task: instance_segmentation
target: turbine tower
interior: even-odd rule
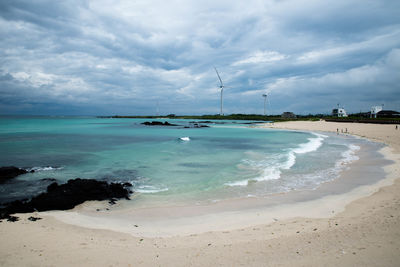
[[[266,114],[266,106],[267,94],[263,94],[262,96],[264,97],[264,117]]]
[[[220,114],[222,117],[223,113],[223,89],[225,86],[223,84],[222,79],[221,79],[219,74],[215,66],[214,68],[215,70],[220,82],[220,84],[219,88],[221,89],[220,94]]]

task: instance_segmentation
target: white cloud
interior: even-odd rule
[[[383,51],[389,48],[400,45],[400,30],[396,29],[393,29],[388,33],[376,36],[374,36],[369,39],[358,42],[353,42],[351,43],[330,45],[331,47],[306,52],[300,55],[296,60],[300,63],[314,63],[322,60],[326,60],[330,58],[339,57],[353,53],[367,53],[371,51]]]
[[[250,1],[162,1],[158,0],[122,1],[96,0],[62,3],[55,1],[34,2],[21,0],[20,5],[12,1],[1,4],[0,13],[0,73],[5,77],[0,82],[0,90],[17,103],[33,102],[40,100],[74,106],[79,101],[109,110],[110,102],[117,109],[124,106],[139,107],[131,113],[147,113],[146,103],[156,98],[167,99],[171,108],[177,107],[188,115],[194,110],[215,112],[218,108],[218,80],[212,66],[218,67],[224,81],[230,88],[226,90],[227,111],[232,100],[232,110],[253,111],[253,100],[258,103],[261,94],[267,91],[277,98],[281,97],[280,105],[296,107],[300,112],[314,105],[300,103],[298,95],[308,95],[307,101],[316,101],[315,107],[322,103],[320,95],[329,95],[332,99],[341,98],[342,90],[355,95],[364,94],[366,87],[372,95],[372,88],[385,88],[385,92],[392,93],[391,102],[399,101],[397,80],[393,77],[398,75],[386,66],[398,61],[396,48],[400,47],[400,18],[396,12],[400,7],[400,2],[388,0],[345,1],[341,0],[323,2],[316,0]],[[359,99],[349,97],[355,106]],[[13,80],[6,75],[11,73]],[[388,58],[380,60],[386,54]]]
[[[383,101],[392,102],[392,108],[400,104],[400,99],[396,95],[399,91],[400,77],[397,72],[400,66],[400,49],[394,49],[383,58],[370,65],[366,65],[340,72],[331,73],[317,77],[299,77],[281,78],[270,84],[266,88],[269,93],[277,98],[284,99],[291,98],[292,104],[296,103],[298,113],[301,110],[307,110],[307,105],[310,112],[315,108],[311,105],[329,104],[334,105],[336,101],[346,105],[352,113],[359,111],[360,107],[365,109],[375,103]],[[249,95],[262,93],[260,91],[256,91]]]
[[[231,66],[235,66],[247,64],[257,64],[274,62],[283,60],[289,57],[276,51],[258,51],[251,54],[246,58],[235,62]]]
[[[123,71],[128,73],[131,74],[140,73],[146,71],[146,68],[144,66],[140,65],[134,65],[132,66],[123,66],[121,67]]]
[[[21,82],[27,82],[31,84],[35,87],[38,87],[47,85],[52,84],[56,77],[55,75],[41,72],[34,72],[27,74],[29,73],[23,72],[19,72],[10,74],[16,79]]]

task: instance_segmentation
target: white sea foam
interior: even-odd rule
[[[280,177],[281,171],[280,169],[281,165],[277,162],[279,156],[276,156],[274,160],[271,160],[271,162],[267,162],[266,160],[259,161],[247,160],[249,159],[241,161],[249,168],[249,169],[257,171],[257,170],[261,170],[261,171],[260,175],[254,178],[241,180],[239,181],[225,183],[225,185],[230,186],[246,186],[250,183],[253,182],[257,182],[270,180],[279,179]],[[268,165],[268,167],[264,166]]]
[[[341,168],[341,167],[350,163],[354,161],[359,160],[359,158],[356,154],[356,150],[357,152],[360,148],[361,147],[351,144],[347,146],[349,149],[345,151],[341,154],[342,156],[342,158],[338,161],[336,162],[335,167],[337,168]]]
[[[34,167],[26,169],[28,172],[32,171],[37,172],[41,171],[45,171],[58,170],[63,169],[63,167],[56,167],[47,166],[43,167]]]
[[[294,154],[304,154],[316,151],[320,148],[323,143],[323,140],[328,137],[328,136],[316,133],[311,133],[317,137],[312,138],[308,138],[308,142],[306,143],[301,144],[296,148],[288,152],[288,159],[286,163],[282,166],[282,170],[283,169],[289,170],[296,162],[296,155]]]
[[[280,168],[278,167],[269,167],[264,169],[262,175],[257,177],[254,179],[252,180],[259,181],[263,181],[279,179],[281,174]]]
[[[188,137],[180,137],[179,140],[184,141],[190,141],[190,138]]]
[[[329,136],[316,133],[311,133],[316,137],[309,138],[307,143],[300,144],[297,148],[291,149],[285,154],[275,155],[267,160],[243,160],[243,162],[251,167],[251,169],[257,170],[258,169],[263,169],[261,174],[257,177],[249,179],[238,181],[226,183],[225,185],[232,186],[246,186],[252,181],[258,182],[279,179],[281,176],[281,171],[291,169],[295,165],[296,161],[296,154],[304,154],[316,151],[320,148],[323,143],[323,140]]]
[[[317,186],[324,182],[332,180],[339,176],[340,172],[349,164],[359,159],[356,153],[360,148],[358,145],[349,144],[347,150],[341,153],[341,157],[335,162],[335,166],[325,169],[320,170],[304,175],[298,175],[294,176],[291,180],[288,185],[284,186],[289,190],[293,188],[305,187],[313,190],[317,188]]]
[[[309,142],[301,144],[300,144],[298,148],[293,149],[293,152],[297,154],[303,154],[315,151],[322,145],[324,139],[328,137],[328,136],[316,133],[311,133],[317,137],[312,138],[308,138],[308,140]]]
[[[296,161],[296,157],[294,152],[292,151],[290,151],[287,155],[287,161],[283,164],[282,164],[281,168],[287,170],[288,170],[294,165]]]
[[[135,188],[135,191],[141,193],[155,193],[168,191],[168,188],[159,188],[152,186],[146,185],[142,185],[144,186],[140,186],[137,188]]]
[[[225,185],[233,187],[234,186],[247,186],[249,182],[249,180],[247,179],[245,180],[244,180],[233,182],[225,183]]]

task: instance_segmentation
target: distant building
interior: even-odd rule
[[[382,118],[400,118],[400,112],[395,111],[391,110],[382,110],[378,112],[375,116],[375,117]]]
[[[332,112],[332,116],[337,117],[348,117],[348,116],[344,108],[335,108],[337,109],[333,109]]]
[[[296,115],[292,112],[283,112],[281,116],[283,118],[296,118]]]
[[[382,106],[373,106],[372,108],[371,106],[370,118],[377,118],[377,114],[384,109],[383,108]]]

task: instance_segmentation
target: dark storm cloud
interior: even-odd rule
[[[217,113],[219,109],[218,81],[213,66],[218,68],[224,81],[228,86],[225,91],[225,113],[262,113],[262,94],[268,92],[270,96],[269,112],[293,111],[298,113],[327,112],[339,102],[349,110],[356,112],[384,102],[388,108],[400,109],[399,78],[400,21],[399,17],[400,5],[398,1],[343,1],[290,0],[282,1],[250,1],[235,3],[228,1],[152,1],[0,1],[0,113],[70,114],[154,114],[158,105],[161,113],[194,114]]]

